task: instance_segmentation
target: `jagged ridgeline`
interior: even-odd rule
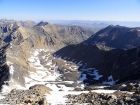
[[[130,28],[122,26],[116,25],[118,26],[116,26],[111,25],[107,27],[103,29],[102,29],[85,41],[84,42],[88,44],[96,44],[101,48],[105,50],[111,49],[114,48],[121,49],[119,48],[124,49],[131,49],[136,47],[140,45],[140,28],[138,27],[134,28]]]

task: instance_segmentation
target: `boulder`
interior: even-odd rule
[[[132,85],[128,85],[120,90],[125,91],[135,92],[136,88]]]
[[[30,89],[35,90],[36,90],[40,92],[42,95],[46,94],[50,94],[51,89],[47,87],[44,85],[37,84],[35,85],[30,87],[29,89],[32,90]]]

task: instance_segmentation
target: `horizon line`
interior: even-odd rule
[[[94,22],[140,22],[140,20],[138,21],[130,20],[124,21],[126,20],[89,20],[75,19],[70,19],[72,20],[68,19],[69,20],[65,19],[57,19],[59,20],[52,19],[54,20],[48,19],[40,19],[34,20],[28,19],[30,20],[26,19],[20,19],[22,20],[14,19],[0,18],[0,20],[4,20],[2,19],[8,20],[21,21],[35,21],[33,22],[38,21],[38,22],[41,21],[87,21],[91,22],[89,21]]]

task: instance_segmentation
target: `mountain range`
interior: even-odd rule
[[[77,62],[83,61],[81,62],[85,63],[87,68],[94,68],[98,69],[101,74],[104,75],[102,81],[110,75],[111,75],[117,80],[123,78],[132,74],[131,70],[135,70],[137,71],[132,73],[137,73],[140,71],[138,70],[139,66],[135,65],[131,64],[134,62],[138,62],[139,56],[139,49],[138,51],[139,44],[140,28],[130,28],[122,26],[116,25],[118,26],[111,25],[107,27],[102,29],[96,33],[92,35],[92,32],[86,29],[79,26],[71,26],[55,25],[48,22],[44,22],[42,21],[36,24],[36,25],[31,24],[34,23],[28,21],[27,23],[33,25],[27,25],[26,22],[22,22],[23,23],[22,25],[17,22],[13,20],[9,20],[3,19],[1,24],[0,28],[1,36],[0,41],[1,39],[1,43],[4,43],[4,46],[12,45],[18,47],[14,49],[18,49],[20,48],[24,49],[26,48],[30,51],[32,49],[41,48],[45,48],[54,49],[53,53],[59,55],[63,57],[67,57],[71,59],[75,59]],[[122,75],[122,71],[127,73],[124,74],[126,75],[120,76]],[[121,61],[121,59],[126,59],[125,62]],[[132,66],[129,71],[129,65],[133,65]],[[31,26],[27,28],[23,24],[26,24],[26,26]],[[13,52],[13,51],[8,49],[8,51]],[[113,58],[112,55],[116,55]],[[116,65],[116,68],[114,68],[114,65]],[[23,52],[21,53],[25,53],[27,52]],[[124,56],[122,55],[126,55],[126,57]],[[129,54],[129,58],[127,58],[128,56]],[[129,49],[131,50],[126,50]],[[124,64],[122,65],[123,62]],[[123,66],[125,67],[120,67]]]
[[[80,26],[76,25],[52,24],[48,22],[40,21],[42,22],[37,23],[30,21],[19,21],[3,19],[0,22],[0,82],[1,92],[8,88],[7,93],[16,87],[14,86],[21,86],[25,88],[34,84],[42,83],[50,86],[54,85],[61,90],[63,86],[72,87],[76,88],[84,85],[84,87],[91,86],[96,84],[107,85],[113,85],[132,80],[139,80],[140,66],[139,67],[140,59],[140,46],[139,48],[140,28],[138,27],[132,28],[123,26],[115,25],[110,25],[96,32],[90,29]]]

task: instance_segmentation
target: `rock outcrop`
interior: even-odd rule
[[[83,93],[79,95],[72,95],[70,94],[66,96],[69,100],[67,103],[68,103],[76,105],[81,104],[96,105],[125,105],[129,104],[128,105],[132,104],[136,105],[140,104],[140,96],[138,95],[134,95],[126,93],[117,92],[112,94],[106,94],[102,93],[100,94],[92,92],[88,92],[90,93]]]
[[[32,87],[28,90],[17,90],[15,89],[11,90],[11,92],[5,96],[6,97],[0,100],[0,104],[4,104],[17,105],[48,105],[47,101],[44,96],[44,93],[45,95],[47,91],[48,93],[50,89],[45,86],[41,85],[37,85]]]

